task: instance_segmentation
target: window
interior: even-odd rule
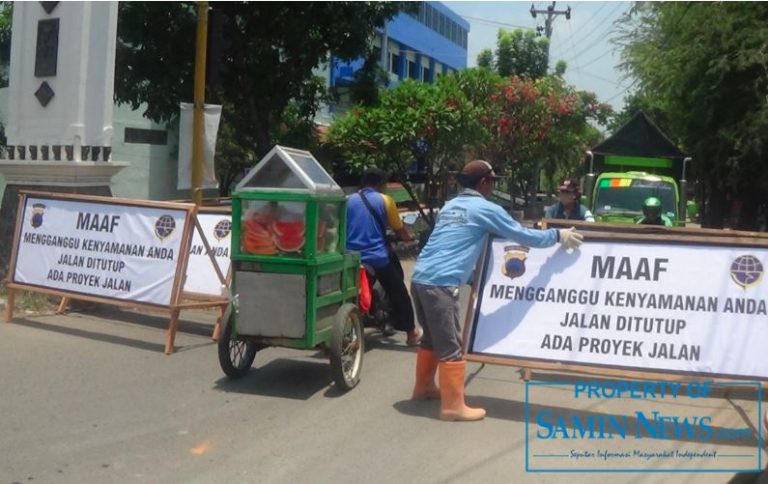
[[[427,82],[430,80],[429,73],[429,68],[427,67],[423,67],[422,65],[422,75],[421,80]]]
[[[399,74],[399,55],[394,53],[390,52],[390,59],[389,72],[400,75]]]
[[[468,49],[468,31],[463,29],[462,30],[462,46],[464,49]]]
[[[425,25],[429,27],[431,27],[432,23],[433,13],[433,9],[429,4],[425,4]]]
[[[418,78],[419,72],[417,68],[416,62],[408,60],[408,77],[415,80],[416,80],[420,79]]]
[[[124,142],[127,143],[161,145],[167,145],[167,131],[165,130],[144,129],[136,128],[130,128],[126,127],[124,131]]]
[[[426,11],[426,5],[423,1],[422,3],[421,1],[419,9],[419,14],[418,18],[419,22],[423,24],[425,23]]]

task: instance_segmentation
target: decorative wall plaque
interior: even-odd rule
[[[55,76],[57,72],[58,38],[59,30],[59,18],[54,19],[40,20],[38,23],[35,67],[35,77],[42,77]]]
[[[47,82],[48,81],[43,81],[43,82],[38,89],[34,94],[35,96],[43,107],[46,107],[55,94],[54,92]]]
[[[57,1],[41,1],[40,3],[47,14],[49,14],[55,9],[59,2]]]

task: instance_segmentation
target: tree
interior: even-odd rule
[[[368,108],[358,107],[332,125],[328,138],[358,171],[369,165],[376,165],[397,174],[413,196],[413,190],[407,180],[408,168],[415,161],[421,161],[426,168],[428,188],[431,180],[442,180],[445,173],[458,168],[469,159],[480,156],[508,173],[519,187],[515,194],[536,193],[539,172],[543,170],[548,178],[563,174],[574,174],[581,162],[584,150],[597,141],[598,132],[588,121],[604,122],[609,111],[607,106],[597,103],[595,95],[576,91],[558,77],[550,76],[536,80],[518,77],[504,78],[486,69],[469,69],[442,78],[434,85],[406,81],[393,90],[382,92],[380,105]],[[426,192],[426,200],[435,194]]]
[[[514,75],[536,79],[547,75],[547,69],[549,41],[543,37],[538,37],[534,31],[519,29],[508,31],[500,28],[497,35],[497,44],[495,54],[489,49],[481,51],[477,59],[478,67],[490,69],[505,77]]]
[[[354,80],[349,88],[350,98],[353,104],[360,104],[366,106],[372,106],[377,104],[379,99],[379,89],[388,87],[389,83],[389,74],[379,65],[379,57],[375,51],[371,51],[368,55],[361,69],[357,70],[353,75]]]
[[[493,53],[491,49],[484,49],[478,54],[476,62],[479,68],[489,69],[493,70]]]
[[[339,149],[346,158],[351,168],[360,173],[367,166],[375,165],[392,173],[400,180],[413,198],[418,201],[431,198],[429,191],[432,180],[441,179],[447,170],[458,168],[474,145],[480,143],[486,135],[479,122],[476,108],[470,103],[453,76],[443,76],[435,85],[407,80],[391,90],[381,92],[379,105],[367,108],[357,107],[344,116],[336,120],[329,130],[328,141]],[[421,161],[425,168],[427,193],[422,197],[418,196],[408,178],[408,169],[416,161]],[[432,212],[427,213],[421,212],[432,225],[434,220]]]
[[[13,2],[0,2],[0,88],[8,86],[8,69],[10,62],[11,32],[13,13]]]
[[[682,141],[683,148],[695,158],[691,167],[701,183],[701,195],[704,206],[702,224],[711,227],[722,227],[728,214],[728,205],[734,209],[741,205],[741,211],[733,210],[733,226],[753,230],[758,228],[758,211],[767,209],[763,195],[768,188],[768,84],[765,40],[768,36],[768,5],[761,3],[639,3],[621,23],[625,26],[619,41],[622,48],[623,68],[639,82],[639,95],[651,100],[667,114],[671,135]]]
[[[268,151],[286,129],[285,114],[290,105],[291,117],[310,120],[326,94],[323,82],[315,76],[314,70],[327,61],[331,52],[339,59],[350,60],[367,54],[374,30],[406,6],[406,2],[349,2],[212,2],[210,16],[217,19],[217,51],[210,52],[209,61],[216,65],[217,86],[207,86],[206,101],[223,105],[222,125],[223,143],[234,149],[230,160],[219,158],[220,176],[227,180],[235,178],[241,167],[236,161],[244,152],[253,153],[249,158],[257,159]],[[179,102],[192,99],[196,17],[195,2],[120,2],[116,70],[116,100],[136,108],[146,105],[145,115],[156,121],[172,119],[178,111]]]
[[[466,95],[477,109],[480,121],[488,133],[485,143],[479,146],[477,155],[505,168],[515,188],[512,193],[528,197],[537,192],[539,187],[539,175],[543,172],[551,187],[553,178],[558,175],[573,175],[579,170],[585,148],[599,140],[599,133],[588,122],[605,123],[610,109],[607,105],[598,103],[594,94],[576,91],[557,76],[548,76],[536,80],[520,77],[505,78],[484,69],[462,71],[456,75],[457,81]]]
[[[615,132],[632,119],[637,112],[642,111],[651,118],[664,134],[671,133],[671,128],[668,117],[666,108],[661,104],[661,100],[657,98],[653,98],[642,92],[638,91],[625,97],[623,110],[612,115],[607,124],[607,129],[611,132]]]

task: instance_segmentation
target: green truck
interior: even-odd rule
[[[589,171],[583,184],[586,204],[598,222],[633,224],[642,218],[642,204],[647,197],[655,197],[661,200],[663,214],[670,218],[676,226],[685,226],[687,211],[687,190],[686,169],[691,159],[685,155],[640,111],[613,135],[587,152]]]

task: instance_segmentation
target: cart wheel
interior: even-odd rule
[[[255,342],[232,339],[232,321],[226,321],[223,332],[218,341],[218,355],[221,368],[228,377],[233,378],[238,378],[242,377],[248,372],[251,367],[258,349]]]
[[[338,310],[332,332],[330,350],[330,361],[334,382],[345,391],[351,390],[358,384],[361,369],[364,350],[364,335],[357,306],[350,304],[345,304]]]

